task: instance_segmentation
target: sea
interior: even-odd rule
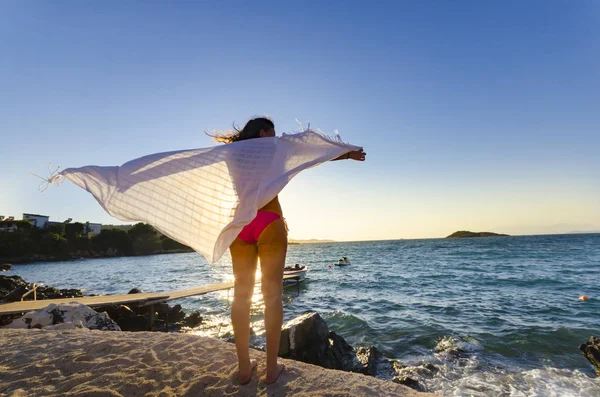
[[[594,335],[600,337],[600,234],[569,234],[564,235],[522,236],[458,239],[431,239],[303,244],[289,246],[287,265],[301,264],[309,267],[307,278],[299,288],[287,287],[284,291],[284,322],[308,311],[316,311],[324,318],[330,328],[355,347],[373,345],[387,357],[407,365],[434,364],[438,370],[421,379],[427,390],[446,396],[600,396],[600,380],[577,347]],[[88,294],[126,294],[133,286],[146,291],[158,292],[232,280],[230,257],[226,256],[217,264],[210,264],[198,253],[176,254],[14,265],[8,275],[16,274],[28,281],[64,288],[81,288]],[[222,338],[231,336],[230,312],[233,293],[223,291],[179,300],[185,311],[200,311],[205,324],[188,332]],[[262,298],[257,287],[252,306],[253,345],[264,344]],[[349,257],[351,265],[343,267],[333,266],[341,256]],[[586,302],[578,299],[583,295],[590,297]]]

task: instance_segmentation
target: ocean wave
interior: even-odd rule
[[[583,397],[596,397],[600,395],[600,381],[596,378],[591,378],[577,370],[560,369],[551,367],[514,372],[497,368],[487,371],[481,371],[479,363],[475,356],[466,360],[441,366],[439,371],[434,374],[432,378],[423,380],[428,391],[436,392],[444,396],[462,396],[485,397],[493,396],[502,397],[523,397],[536,396],[545,397],[549,396],[566,397],[574,396]]]
[[[329,329],[334,331],[342,335],[355,335],[359,333],[363,333],[366,330],[371,330],[372,328],[367,321],[362,319],[355,315],[338,310],[326,313],[321,315],[328,325]]]
[[[445,336],[439,339],[435,347],[434,364],[437,371],[414,371],[413,377],[418,378],[419,382],[424,385],[427,391],[436,392],[444,396],[464,396],[483,397],[494,396],[498,397],[561,396],[596,397],[600,396],[600,379],[591,377],[578,370],[561,369],[548,366],[534,369],[507,368],[502,366],[490,364],[481,358],[489,353],[484,351],[478,340],[469,336]]]

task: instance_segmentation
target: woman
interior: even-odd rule
[[[283,369],[283,365],[277,363],[283,315],[282,298],[282,283],[287,247],[287,230],[280,204],[277,196],[257,211],[257,217],[244,227],[230,247],[235,283],[232,310],[232,322],[239,364],[239,382],[246,385],[251,379],[252,370],[257,366],[256,361],[249,358],[250,315],[251,301],[254,289],[257,260],[261,262],[261,287],[265,308],[264,324],[265,323],[267,357],[265,383],[269,384],[275,382]],[[217,142],[230,143],[256,138],[275,137],[276,133],[273,122],[266,118],[256,118],[249,121],[244,128],[229,135],[215,135]],[[351,159],[364,162],[366,153],[361,149],[345,153],[333,160]]]
[[[303,170],[330,160],[352,159],[364,162],[365,154],[361,148],[310,130],[299,133],[275,137],[274,123],[266,118],[257,118],[249,121],[244,128],[232,134],[214,136],[218,141],[232,144],[213,147],[151,154],[127,162],[119,166],[100,166],[92,165],[76,168],[69,168],[49,177],[48,183],[59,183],[64,177],[91,193],[101,206],[111,215],[123,221],[146,222],[165,235],[196,250],[212,263],[217,263],[228,248],[231,252],[235,285],[232,319],[239,362],[239,379],[241,383],[248,383],[256,363],[249,359],[249,314],[257,262],[260,258],[262,274],[261,287],[265,304],[265,324],[267,344],[267,366],[265,382],[272,383],[277,379],[283,367],[276,364],[282,321],[282,278],[287,246],[287,233],[277,195],[293,177]]]

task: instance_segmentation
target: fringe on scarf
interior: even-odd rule
[[[309,121],[306,130],[302,123],[298,119],[294,119],[298,125],[300,129],[292,132],[297,133],[301,133],[312,132],[317,134],[321,136],[325,140],[332,143],[339,144],[351,144],[348,142],[344,142],[341,137],[337,129],[334,130],[334,135],[327,134],[318,128],[316,130],[310,128],[310,123]]]
[[[51,161],[48,164],[48,169],[49,177],[45,178],[38,175],[30,172],[29,175],[34,176],[42,180],[38,186],[38,190],[43,193],[49,186],[49,185],[53,183],[58,186],[64,181],[64,176],[59,173],[60,166],[53,170],[51,168]]]

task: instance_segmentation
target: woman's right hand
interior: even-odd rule
[[[349,152],[348,154],[348,158],[351,159],[358,161],[365,161],[366,153],[366,151],[365,153],[362,147],[361,149],[354,151]]]

